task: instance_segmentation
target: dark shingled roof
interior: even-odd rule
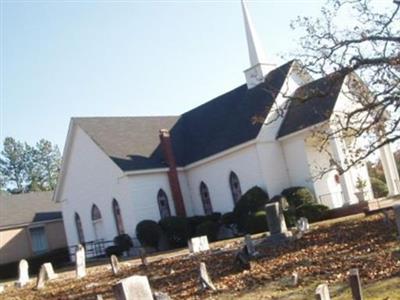
[[[0,228],[17,226],[19,225],[52,220],[62,219],[61,204],[52,201],[52,192],[32,192],[30,193],[26,193],[13,195],[5,194],[0,194]]]
[[[178,166],[183,166],[205,158],[256,138],[262,125],[261,121],[253,124],[252,119],[256,116],[265,118],[276,96],[279,92],[293,62],[291,61],[270,72],[263,83],[256,87],[249,90],[245,84],[179,116],[159,117],[110,117],[88,118],[74,118],[74,120],[123,171],[139,170],[165,167],[161,148],[159,144],[159,130],[164,128],[170,130],[173,147]]]
[[[304,85],[298,88],[295,92],[291,100],[287,113],[278,133],[278,138],[288,135],[327,120],[330,118],[337,99],[342,86],[344,77],[338,73],[334,73],[327,76]]]

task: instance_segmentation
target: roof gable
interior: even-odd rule
[[[278,138],[282,137],[320,123],[329,119],[332,113],[342,86],[344,78],[340,73],[333,73],[327,76],[311,82],[298,88],[290,99],[290,103],[286,114],[278,133]]]

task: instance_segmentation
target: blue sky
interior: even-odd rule
[[[7,1],[1,0],[1,139],[11,136],[32,144],[41,138],[45,138],[63,147],[70,117],[77,116],[112,116],[169,115],[179,114],[207,101],[244,83],[243,70],[249,66],[242,14],[239,0],[224,1]],[[283,62],[280,56],[286,52],[297,50],[296,35],[290,28],[290,21],[301,15],[318,15],[324,1],[249,1],[248,6],[268,57],[276,63]]]

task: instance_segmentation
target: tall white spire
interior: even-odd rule
[[[242,7],[246,34],[249,53],[250,64],[250,68],[244,71],[248,87],[251,88],[259,84],[264,81],[265,77],[276,65],[268,64],[260,41],[256,32],[250,16],[248,10],[245,0],[241,0]]]

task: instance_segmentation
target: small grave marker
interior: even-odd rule
[[[308,219],[304,217],[300,217],[296,222],[296,226],[297,230],[303,233],[304,233],[308,232],[310,228]]]
[[[191,239],[188,241],[188,245],[190,253],[198,253],[200,252],[209,250],[209,245],[207,236],[202,236],[200,237],[195,237]]]
[[[4,290],[5,290],[3,285],[0,285],[0,294],[4,292]]]
[[[52,280],[58,277],[57,276],[56,274],[55,274],[52,266],[51,263],[46,263],[41,266],[37,281],[36,288],[39,289],[43,288],[45,286],[45,282],[48,281]]]
[[[210,289],[214,291],[216,290],[216,289],[211,280],[208,274],[205,263],[201,261],[200,266],[200,274],[199,278],[200,280],[200,285],[201,289]]]
[[[320,284],[316,289],[315,295],[315,299],[318,300],[331,300],[329,290],[327,284]]]
[[[156,291],[156,292],[153,293],[154,300],[171,300],[171,299],[168,294],[161,292]]]
[[[121,280],[117,282],[117,284],[113,286],[113,292],[116,300],[153,300],[153,296],[147,276],[142,276],[134,275]]]
[[[249,256],[244,253],[245,252],[239,251],[236,256],[235,258],[235,262],[241,269],[245,269],[247,270],[251,269],[251,266]]]
[[[245,250],[250,257],[251,257],[255,256],[256,252],[254,244],[250,234],[246,234],[244,239],[245,243]]]
[[[363,300],[362,290],[361,286],[361,282],[358,269],[354,268],[355,269],[350,269],[349,274],[349,281],[351,289],[353,300]]]
[[[26,285],[29,281],[29,267],[28,263],[25,259],[21,259],[19,263],[19,269],[18,267],[19,277],[17,283],[16,281],[16,286],[20,288],[21,288]]]
[[[86,267],[85,254],[85,250],[84,248],[80,243],[77,247],[76,254],[75,252],[76,270],[76,277],[78,278],[82,278],[86,276]]]
[[[142,265],[146,266],[150,263],[148,263],[147,254],[144,248],[140,248],[139,251],[140,256],[142,264]]]
[[[292,274],[291,280],[292,286],[296,287],[297,285],[298,287],[299,280],[299,276],[297,271],[294,271]]]
[[[118,259],[115,255],[111,255],[110,260],[111,268],[114,275],[117,275],[119,272],[120,268]]]
[[[98,294],[96,296],[96,300],[103,300],[103,299],[102,295]]]

